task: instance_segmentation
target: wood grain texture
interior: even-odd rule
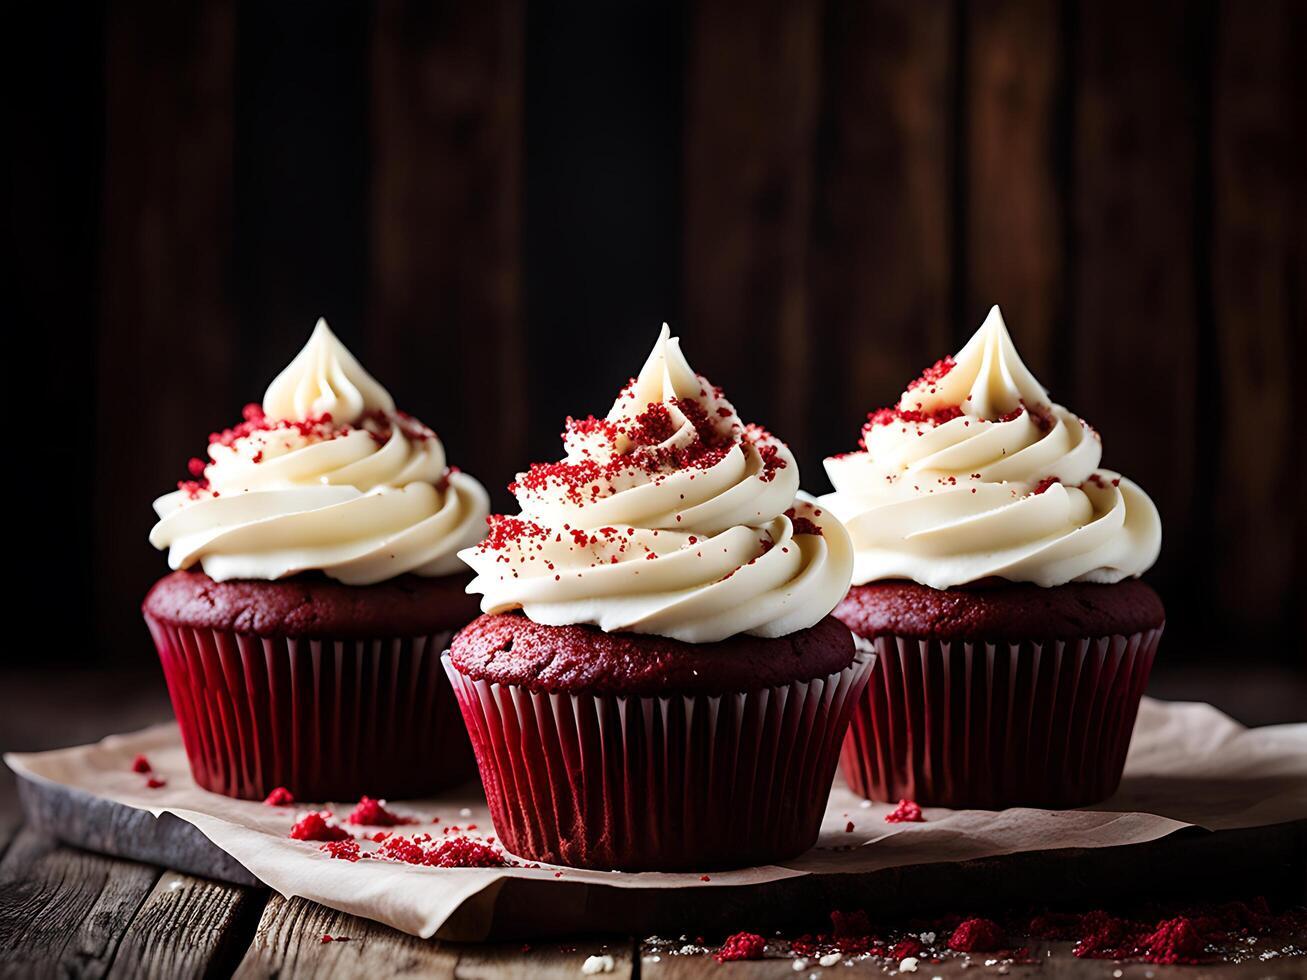
[[[54,977],[104,977],[135,912],[149,894],[160,874],[157,868],[108,858],[65,847],[29,828],[21,831],[0,863],[0,976],[19,978]]]
[[[695,358],[714,367],[707,374],[733,391],[720,366],[746,373],[757,370],[759,354],[768,362],[782,364],[788,381],[769,390],[769,402],[747,405],[747,418],[763,419],[778,435],[794,443],[804,442],[817,365],[811,361],[813,328],[808,301],[808,247],[811,222],[813,149],[820,91],[821,5],[817,0],[752,4],[714,0],[692,5],[686,83],[684,219],[684,275],[686,326],[694,338]]]
[[[96,355],[95,456],[94,578],[115,587],[97,589],[95,637],[113,648],[148,644],[137,603],[165,563],[146,543],[153,516],[148,503],[187,477],[185,461],[203,451],[205,434],[229,423],[238,407],[232,382],[236,356],[233,285],[229,279],[232,251],[235,2],[221,0],[203,5],[157,4],[146,15],[129,3],[108,4],[101,318]]]
[[[520,255],[523,41],[524,8],[521,0],[497,0],[469,6],[388,0],[377,7],[372,44],[372,250],[367,363],[390,386],[398,403],[446,434],[450,461],[490,482],[525,460],[522,419],[525,413]]]
[[[435,941],[424,941],[375,922],[351,916],[299,898],[287,899],[274,894],[268,901],[248,950],[234,975],[239,978],[399,977],[424,978],[453,978],[458,955]],[[322,942],[324,935],[331,935],[335,941]]]
[[[824,353],[813,387],[811,444],[800,448],[802,464],[810,470],[822,456],[853,449],[868,411],[893,401],[918,371],[953,349],[950,304],[953,274],[950,240],[953,225],[950,198],[952,168],[951,111],[953,7],[949,5],[837,0],[828,4],[824,35],[822,112],[818,137],[811,272],[813,341]]]
[[[595,974],[605,979],[624,980],[636,975],[634,964],[635,946],[632,940],[611,938],[607,939],[579,939],[563,942],[468,945],[458,946],[459,958],[455,973],[458,980],[569,980],[582,976],[581,967],[590,956],[609,956],[613,959],[612,971]]]
[[[1200,96],[1195,85],[1203,16],[1180,0],[1138,4],[1122,0],[1078,4],[1074,155],[1074,386],[1063,402],[1095,426],[1104,441],[1103,464],[1136,480],[1157,503],[1168,538],[1154,575],[1173,602],[1201,586],[1202,560],[1210,554],[1205,536],[1191,534],[1197,517],[1199,322],[1196,286],[1198,165]],[[1201,433],[1205,466],[1212,433]]]
[[[185,978],[224,975],[239,961],[248,944],[267,894],[262,890],[218,883],[170,871],[164,873],[136,912],[121,939],[109,977]]]
[[[1285,504],[1301,476],[1301,450],[1295,450],[1296,411],[1293,372],[1303,353],[1305,308],[1296,294],[1307,275],[1303,173],[1307,173],[1303,147],[1307,130],[1307,97],[1301,89],[1303,52],[1307,49],[1307,9],[1292,0],[1247,4],[1226,1],[1219,3],[1213,78],[1212,164],[1213,190],[1212,301],[1216,327],[1222,459],[1216,471],[1215,524],[1220,561],[1216,585],[1222,619],[1248,633],[1264,633],[1268,624],[1285,620],[1294,575],[1296,542],[1302,538],[1304,514]]]
[[[965,256],[964,329],[976,328],[992,304],[999,304],[1024,360],[1042,381],[1056,392],[1061,386],[1054,349],[1062,333],[1065,258],[1063,251],[1065,215],[1057,114],[1062,83],[1061,4],[1055,0],[982,0],[962,5],[967,21],[962,113],[965,132]]]

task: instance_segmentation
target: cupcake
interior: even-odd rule
[[[468,743],[438,660],[451,635],[479,613],[457,551],[479,540],[489,508],[486,492],[475,479],[446,466],[443,444],[429,428],[401,412],[320,319],[307,345],[233,428],[210,436],[206,459],[191,459],[189,479],[153,504],[159,518],[149,537],[175,571],[154,584],[142,608],[158,651],[194,778],[205,789],[240,798],[261,799],[279,785],[303,801],[420,795],[462,780],[474,772]]]
[[[446,663],[473,744],[497,834],[509,851],[525,859],[601,869],[702,870],[777,861],[804,851],[815,842],[849,718],[870,670],[845,628],[828,615],[846,591],[853,560],[848,535],[830,514],[800,494],[797,464],[786,445],[759,427],[743,424],[720,390],[692,371],[665,325],[651,355],[604,418],[567,419],[562,462],[531,465],[511,486],[522,513],[492,516],[486,540],[460,554],[477,574],[469,589],[482,595],[483,615],[455,636]]]
[[[1075,807],[1109,797],[1119,783],[1136,714],[1164,624],[1163,606],[1153,589],[1138,580],[1160,553],[1161,529],[1157,509],[1141,488],[1114,472],[1100,469],[1101,438],[1086,422],[1053,401],[1021,361],[996,306],[961,352],[936,364],[908,386],[896,406],[873,412],[863,430],[861,450],[825,461],[835,492],[820,499],[847,526],[854,548],[853,586],[835,613],[876,656],[876,666],[845,743],[841,767],[852,788],[871,799],[959,807]]]

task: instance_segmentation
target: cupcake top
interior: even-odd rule
[[[848,536],[838,521],[799,492],[799,469],[787,446],[760,427],[743,424],[720,390],[692,371],[665,324],[643,369],[619,395],[606,418],[568,419],[563,437],[566,456],[561,462],[531,465],[510,487],[522,510],[518,516],[491,516],[486,540],[460,554],[477,574],[468,591],[482,593],[482,611],[496,613],[520,608],[533,622],[553,626],[589,624],[606,631],[656,634],[693,643],[713,642],[742,633],[774,638],[812,626],[830,613],[847,589],[853,559]]]
[[[152,545],[168,549],[170,567],[182,570],[198,563],[213,580],[246,579],[274,580],[315,569],[345,584],[367,585],[407,573],[434,577],[462,571],[456,552],[479,538],[489,506],[486,491],[475,479],[446,466],[444,447],[433,431],[396,408],[390,395],[370,376],[323,322],[319,320],[306,346],[268,387],[262,404],[246,405],[243,422],[209,438],[208,459],[190,460],[191,479],[153,503],[160,520],[149,535]]]
[[[1111,583],[1140,575],[1154,563],[1160,550],[1161,526],[1156,507],[1142,489],[1117,473],[1099,469],[1102,447],[1099,433],[1067,409],[1054,403],[1020,358],[996,306],[958,355],[940,361],[909,385],[896,405],[870,414],[860,441],[863,450],[830,458],[824,463],[836,491],[820,500],[846,524],[855,549],[853,583],[905,578],[939,590],[994,578],[1052,587],[1074,581]]]

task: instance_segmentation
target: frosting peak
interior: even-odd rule
[[[395,408],[389,394],[366,372],[320,319],[307,345],[268,388],[263,405],[247,405],[242,423],[210,437],[206,459],[191,459],[191,479],[154,502],[159,519],[150,536],[152,545],[168,549],[171,568],[184,569],[198,563],[212,579],[277,579],[314,569],[347,584],[369,584],[407,573],[429,576],[452,574],[462,570],[455,552],[478,539],[489,507],[487,493],[475,479],[446,467],[444,447],[433,431]]]
[[[1031,409],[1049,408],[1051,404],[1047,392],[1029,371],[1016,350],[998,306],[994,306],[977,332],[955,356],[940,362],[908,387],[898,403],[899,410],[932,414],[952,407],[981,418],[998,418],[1025,406]]]
[[[722,392],[692,370],[665,324],[639,375],[619,394],[606,418],[569,419],[563,436],[566,455],[560,462],[531,465],[510,487],[522,510],[518,517],[493,516],[488,538],[460,555],[478,574],[468,590],[483,593],[482,610],[493,613],[521,607],[532,620],[547,625],[592,624],[609,631],[653,633],[693,642],[710,642],[743,632],[776,637],[815,624],[830,612],[846,590],[852,561],[847,535],[837,521],[798,494],[799,469],[787,446],[761,428],[744,424]]]
[[[1160,550],[1161,526],[1155,506],[1139,486],[1113,472],[1099,469],[1102,450],[1099,434],[1070,411],[1054,402],[1022,362],[996,306],[980,328],[955,357],[943,359],[910,384],[894,407],[871,413],[863,430],[862,451],[826,459],[826,468],[836,491],[820,500],[845,522],[854,544],[854,584],[902,577],[940,590],[992,577],[1052,586],[1072,581],[1114,582],[1141,574],[1153,564]]]
[[[307,344],[291,362],[271,383],[265,393],[262,405],[265,416],[279,420],[308,420],[325,416],[339,424],[353,424],[369,412],[393,412],[395,406],[390,394],[366,372],[330,329],[325,319],[319,318]]]

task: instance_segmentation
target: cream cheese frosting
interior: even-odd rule
[[[396,409],[390,394],[367,373],[321,319],[304,348],[269,386],[262,404],[246,406],[243,423],[210,437],[207,460],[191,460],[192,479],[154,502],[159,520],[150,534],[151,544],[168,550],[170,567],[182,570],[198,563],[213,580],[244,579],[274,580],[314,569],[346,584],[367,585],[407,573],[434,577],[463,571],[457,552],[482,536],[489,498],[477,480],[447,467],[443,445],[432,430]]]
[[[829,614],[848,588],[853,553],[845,530],[829,513],[799,493],[799,469],[788,447],[765,430],[742,423],[730,402],[704,378],[694,373],[665,324],[647,361],[604,418],[568,419],[562,462],[533,465],[510,486],[522,511],[518,516],[492,516],[487,539],[460,554],[477,574],[468,591],[482,594],[482,610],[490,614],[519,609],[542,625],[592,624],[604,630],[657,634],[693,643],[712,642],[743,633],[772,638],[808,628]]]
[[[1141,575],[1155,562],[1161,546],[1161,524],[1155,505],[1140,487],[1115,472],[1099,469],[1102,447],[1098,433],[1067,409],[1053,402],[1019,357],[998,307],[994,307],[978,331],[957,355],[937,363],[905,391],[896,406],[872,413],[863,431],[862,450],[824,461],[835,491],[820,500],[845,523],[854,546],[853,584],[905,578],[941,590],[993,577],[1051,587],[1073,581],[1110,583]]]

